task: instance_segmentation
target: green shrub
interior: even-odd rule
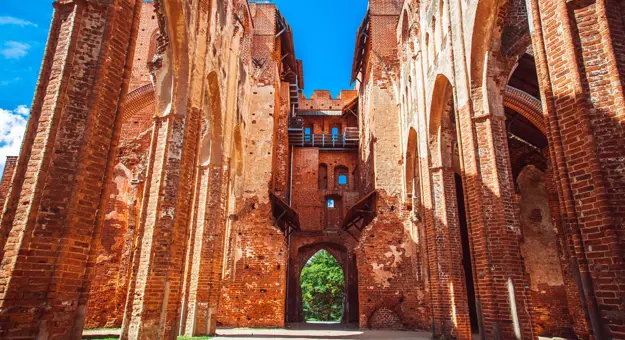
[[[343,310],[344,288],[344,274],[339,264],[335,258],[325,250],[321,250],[310,259],[302,270],[300,281],[302,292],[304,317],[306,321],[340,321]]]

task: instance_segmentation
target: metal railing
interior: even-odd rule
[[[302,133],[298,134],[290,134],[289,139],[291,145],[298,147],[316,147],[322,149],[357,149],[359,145],[359,137],[357,128],[348,128],[343,134],[306,134]]]
[[[348,127],[341,133],[318,134],[310,133],[311,131],[306,132],[304,121],[301,117],[293,117],[289,119],[289,141],[292,146],[301,147],[317,147],[321,149],[357,149],[359,145],[359,131],[357,127]]]

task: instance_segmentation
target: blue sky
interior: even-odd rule
[[[30,4],[26,2],[4,1],[0,9],[0,171],[4,168],[6,156],[18,156],[30,108],[47,38],[53,8],[52,2],[38,0],[36,4]]]
[[[297,58],[304,61],[305,94],[310,95],[314,89],[323,89],[330,90],[336,97],[341,89],[352,89],[353,87],[350,83],[351,69],[357,31],[367,11],[368,0],[320,0],[312,1],[290,0],[274,0],[293,30]]]
[[[37,0],[35,5],[19,1],[4,1],[0,9],[0,169],[4,168],[5,156],[18,154],[42,61],[53,9],[51,0]],[[287,0],[274,0],[278,7],[293,29],[297,58],[304,61],[305,94],[310,95],[314,89],[330,90],[336,97],[341,89],[351,89],[350,78],[356,33],[367,9],[368,0],[323,0],[309,1]]]

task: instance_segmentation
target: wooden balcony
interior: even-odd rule
[[[289,121],[289,139],[290,145],[297,147],[316,147],[322,150],[356,150],[359,146],[359,132],[357,127],[348,127],[340,134],[306,134],[302,120],[296,118]]]

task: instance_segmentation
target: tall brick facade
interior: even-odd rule
[[[625,79],[625,5],[618,1],[491,0],[475,1],[369,0],[369,10],[357,34],[352,76],[356,87],[335,97],[323,89],[304,97],[304,64],[296,58],[292,29],[275,5],[264,1],[228,0],[60,0],[55,2],[54,18],[21,154],[8,160],[0,188],[3,207],[0,229],[0,339],[81,339],[83,328],[122,328],[121,339],[160,339],[215,334],[217,327],[281,327],[304,320],[299,278],[304,264],[324,248],[339,262],[346,280],[342,322],[365,328],[425,329],[436,338],[536,339],[540,336],[586,339],[625,339]]]

